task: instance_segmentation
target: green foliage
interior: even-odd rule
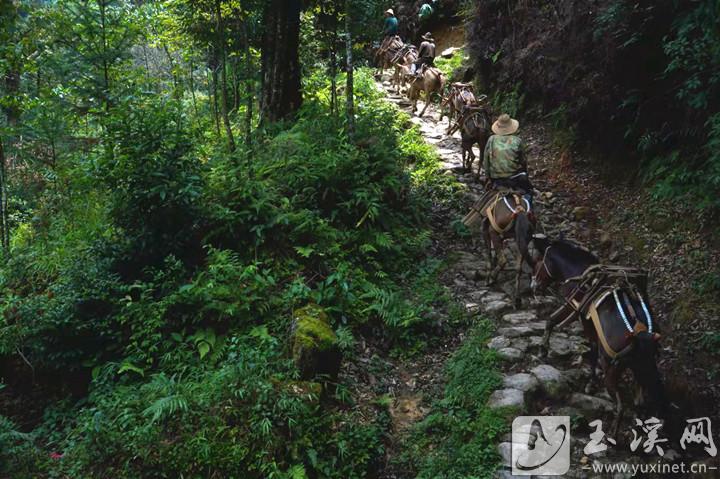
[[[650,132],[640,144],[649,157],[645,177],[654,183],[654,193],[659,197],[668,197],[686,196],[696,208],[715,212],[720,211],[720,201],[716,192],[720,190],[720,116],[715,106],[720,100],[720,34],[717,29],[717,22],[720,17],[720,5],[710,0],[698,3],[674,21],[672,34],[666,38],[663,46],[668,62],[665,72],[669,77],[680,81],[675,90],[676,99],[687,108],[687,125],[682,126],[680,132],[684,144],[675,150],[657,154],[659,137]]]
[[[402,459],[405,466],[415,465],[416,478],[492,478],[499,462],[496,449],[499,435],[506,430],[505,421],[501,414],[485,407],[490,395],[500,384],[494,352],[486,346],[492,330],[489,322],[483,321],[469,333],[468,338],[450,360],[447,367],[448,382],[445,391],[445,397],[435,404],[430,414],[414,428]]]
[[[12,395],[39,384],[48,405],[27,434],[0,417],[0,475],[12,477],[136,477],[359,478],[374,475],[384,457],[384,436],[390,425],[386,409],[378,404],[375,419],[354,412],[356,390],[340,380],[329,392],[318,382],[299,381],[289,342],[293,309],[312,302],[325,309],[320,339],[331,338],[345,354],[352,355],[359,335],[380,335],[392,345],[422,346],[449,294],[436,281],[442,265],[428,257],[430,201],[450,205],[458,191],[453,179],[439,174],[438,157],[407,119],[382,100],[369,70],[355,71],[356,131],[349,141],[343,118],[330,104],[330,80],[322,73],[327,65],[305,65],[304,105],[295,122],[253,128],[257,114],[242,116],[256,106],[263,2],[148,2],[63,0],[58,2],[17,2],[0,48],[0,72],[20,72],[17,92],[0,92],[0,108],[14,124],[1,126],[12,175],[9,183],[11,246],[0,262],[0,352],[14,370]],[[351,15],[358,52],[375,40],[375,27],[367,28],[388,4],[353,1]],[[228,89],[228,128],[237,131],[240,120],[251,137],[231,155],[220,124],[221,80]],[[308,50],[326,53],[327,37]],[[337,1],[332,10],[340,20],[346,6]],[[219,32],[216,5],[227,21]],[[306,39],[313,35],[313,21],[305,20]],[[225,51],[226,72],[220,72],[220,51]]]
[[[35,477],[34,474],[45,460],[41,451],[35,447],[34,443],[35,437],[31,434],[19,432],[14,424],[9,419],[4,416],[0,416],[0,473],[7,477],[22,479]]]
[[[462,81],[462,69],[468,59],[467,58],[464,49],[458,49],[450,58],[446,58],[439,56],[435,59],[435,63],[438,68],[447,74],[449,82],[455,82]]]
[[[199,162],[189,154],[190,147],[189,136],[185,129],[182,112],[174,102],[147,97],[132,100],[115,108],[110,116],[107,127],[109,141],[113,149],[104,152],[98,164],[98,175],[113,192],[112,214],[116,222],[128,236],[129,247],[140,264],[156,264],[170,253],[181,257],[193,252],[193,235],[199,215],[198,200],[202,191],[202,182]]]
[[[490,103],[499,114],[506,113],[515,118],[523,109],[525,105],[525,95],[522,82],[516,82],[511,87],[511,89],[507,89],[500,91],[496,91],[491,97],[491,101]]]
[[[212,370],[193,369],[172,375],[157,373],[145,384],[113,385],[107,370],[98,377],[96,386],[70,435],[58,472],[78,477],[112,474],[118,478],[183,476],[257,477],[296,477],[301,469],[330,478],[362,477],[382,451],[379,424],[356,424],[349,413],[318,414],[321,407],[313,390],[296,381],[293,363],[284,358],[280,342],[270,336],[249,335],[229,338],[227,358],[219,368]]]
[[[181,102],[140,93],[117,102],[104,118],[105,139],[84,156],[66,155],[60,173],[75,193],[70,199],[52,190],[30,210],[36,216],[14,234],[12,260],[0,270],[3,292],[0,301],[0,346],[7,355],[20,349],[37,370],[52,371],[61,378],[73,371],[93,372],[89,398],[57,408],[54,417],[37,430],[49,432],[42,451],[61,451],[63,458],[36,466],[48,474],[87,477],[109,473],[118,477],[234,475],[246,470],[244,477],[365,477],[383,455],[382,434],[388,425],[385,412],[375,423],[319,403],[316,386],[297,382],[297,367],[287,359],[287,337],[293,308],[312,301],[325,309],[339,348],[350,352],[360,325],[367,325],[399,344],[420,343],[438,309],[449,301],[436,279],[442,264],[425,258],[430,235],[424,220],[430,199],[450,203],[456,190],[450,178],[438,176],[438,158],[430,148],[421,145],[418,129],[406,129],[407,118],[382,101],[369,72],[358,71],[356,140],[349,143],[342,124],[329,113],[326,77],[309,78],[306,104],[294,126],[257,139],[261,147],[228,156],[215,142],[200,143],[191,135]],[[339,383],[334,396],[339,403],[353,403],[351,389]]]

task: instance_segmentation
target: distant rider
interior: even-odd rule
[[[423,41],[420,45],[418,52],[418,59],[411,65],[411,73],[416,76],[420,76],[421,72],[423,71],[422,66],[430,67],[434,66],[434,62],[436,47],[435,42],[430,32],[426,32],[422,37]]]
[[[384,14],[385,18],[384,22],[383,35],[384,37],[379,49],[379,53],[385,52],[387,49],[393,37],[397,35],[398,31],[399,23],[397,18],[395,17],[393,9],[387,9]]]

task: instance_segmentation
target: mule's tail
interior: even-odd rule
[[[527,212],[519,212],[515,219],[515,240],[520,253],[527,264],[534,268],[534,262],[529,252],[529,244],[532,239],[532,235],[534,234],[534,227],[528,217]]]

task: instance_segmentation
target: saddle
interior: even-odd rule
[[[652,333],[654,328],[653,320],[646,302],[647,272],[636,268],[602,265],[591,265],[581,276],[567,279],[564,283],[578,281],[577,285],[566,299],[567,304],[560,308],[570,312],[562,322],[570,321],[581,314],[592,322],[602,348],[612,360],[617,361],[631,351],[633,346],[632,336],[644,331]],[[617,328],[619,321],[626,333],[620,337],[607,334],[613,328]]]
[[[531,208],[530,203],[527,199],[523,197],[523,192],[501,187],[496,189],[489,190],[471,207],[471,211],[462,219],[463,224],[469,228],[475,226],[484,218],[488,218],[490,224],[498,234],[503,234],[512,228],[514,224],[514,219],[519,213],[524,212],[530,213]],[[512,218],[510,222],[503,227],[498,222],[496,216],[496,207],[500,204],[504,204],[507,209],[512,213]],[[512,199],[514,206],[507,200]]]

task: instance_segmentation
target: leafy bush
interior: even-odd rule
[[[308,477],[296,471],[322,471],[325,477],[361,477],[382,451],[378,426],[353,423],[350,414],[321,414],[317,384],[297,381],[297,373],[291,361],[285,359],[280,342],[261,330],[255,330],[250,335],[230,338],[227,350],[227,360],[215,370],[190,369],[171,375],[159,373],[143,384],[113,385],[113,367],[109,364],[98,378],[98,384],[70,434],[58,472],[77,477],[112,475],[119,478],[185,476],[254,477]]]

